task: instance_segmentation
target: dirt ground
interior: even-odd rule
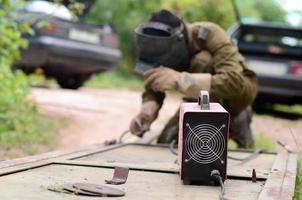
[[[79,90],[66,90],[54,88],[47,89],[41,88],[33,88],[31,91],[32,96],[38,104],[41,112],[47,115],[65,117],[68,121],[68,125],[59,132],[57,144],[57,149],[66,149],[79,147],[102,142],[107,139],[118,138],[121,133],[128,129],[129,123],[133,116],[139,111],[141,99],[140,100],[141,92],[135,91],[112,89],[99,89],[83,88]],[[296,146],[292,135],[290,129],[302,145],[302,118],[294,120],[283,119],[267,115],[261,115],[255,114],[253,119],[252,126],[253,131],[257,134],[261,133],[275,140],[281,140],[291,145],[292,147]],[[151,127],[153,134],[158,133],[169,117],[175,113],[181,101],[177,95],[173,94],[169,94],[161,111],[158,119]]]

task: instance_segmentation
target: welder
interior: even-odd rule
[[[184,94],[184,101],[197,101],[200,90],[207,90],[210,94],[211,101],[220,103],[231,114],[230,137],[237,143],[239,147],[247,148],[253,146],[254,141],[250,125],[252,117],[251,105],[255,98],[257,93],[257,81],[255,73],[248,68],[243,57],[238,51],[237,47],[223,29],[215,23],[207,22],[186,23],[177,15],[167,10],[162,10],[154,12],[148,21],[138,26],[135,31],[135,42],[137,54],[137,58],[134,70],[138,73],[143,74],[144,78],[145,89],[142,95],[142,105],[140,111],[133,119],[130,124],[130,130],[133,134],[140,135],[142,128],[148,131],[152,123],[156,119],[164,101],[167,91],[174,91]],[[173,117],[168,121],[158,139],[157,143],[169,143],[178,138],[178,125],[179,111],[177,111]]]

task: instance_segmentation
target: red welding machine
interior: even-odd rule
[[[179,133],[179,147],[178,160],[180,167],[180,175],[185,184],[204,184],[208,185],[217,184],[215,177],[216,175],[220,176],[222,180],[226,180],[227,158],[227,149],[229,126],[229,113],[218,103],[209,103],[209,95],[207,91],[200,91],[199,103],[183,103],[180,110]]]

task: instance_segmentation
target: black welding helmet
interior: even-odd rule
[[[182,20],[177,16],[166,10],[161,10],[158,12],[154,13],[149,21],[145,23],[138,26],[135,31],[135,41],[137,57],[135,66],[134,71],[139,74],[142,74],[149,69],[162,65],[167,67],[172,68],[178,71],[182,71],[186,70],[189,65],[189,57],[187,45],[187,34],[185,26]]]

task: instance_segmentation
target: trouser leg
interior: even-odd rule
[[[238,114],[234,116],[231,117],[230,130],[230,138],[234,140],[238,145],[239,148],[250,148],[254,146],[254,140],[250,125],[252,120],[252,110],[251,106],[249,106]]]

